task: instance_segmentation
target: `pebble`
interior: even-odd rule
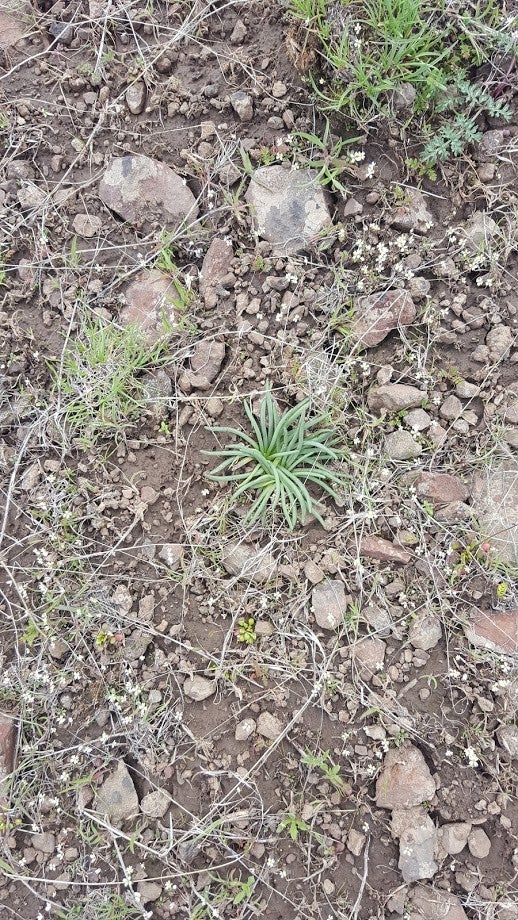
[[[309,169],[291,170],[278,165],[259,167],[253,174],[246,195],[246,201],[251,207],[254,227],[259,236],[271,243],[275,255],[287,255],[296,253],[307,248],[331,222],[331,218],[322,188],[316,180],[317,175],[315,171]]]
[[[420,750],[413,745],[407,745],[398,749],[390,749],[385,756],[381,773],[376,782],[376,805],[381,808],[410,808],[421,804],[425,801],[433,799],[436,790],[434,781],[424,758]]]
[[[447,855],[456,855],[462,851],[466,845],[471,831],[471,824],[464,822],[457,822],[459,823],[446,824],[441,827],[439,831],[439,844]]]
[[[156,218],[165,229],[176,226],[184,220],[193,221],[198,213],[198,206],[194,196],[181,177],[166,164],[143,155],[132,155],[112,159],[105,171],[99,186],[99,195],[104,204],[124,219],[134,224],[139,224]]]
[[[358,298],[350,329],[353,336],[357,342],[366,348],[374,347],[384,340],[391,331],[401,326],[409,326],[415,321],[417,313],[413,300],[408,292],[401,288],[391,291],[385,291]]]
[[[479,519],[482,536],[489,541],[496,551],[500,560],[514,565],[518,564],[518,459],[510,456],[504,460],[490,464],[484,472],[475,477],[473,495]]]
[[[385,638],[390,635],[392,628],[392,620],[389,611],[374,604],[370,604],[361,609],[361,615],[371,628],[380,638]]]
[[[50,854],[54,853],[56,846],[56,839],[54,834],[49,832],[32,834],[31,841],[32,847],[37,850],[46,854]]]
[[[155,882],[147,881],[141,881],[137,883],[137,890],[140,896],[141,902],[144,904],[158,900],[162,894],[163,889],[161,885]]]
[[[385,443],[385,449],[388,457],[393,460],[402,460],[413,459],[417,457],[421,454],[423,449],[421,445],[408,431],[402,430],[396,430],[386,436]]]
[[[77,214],[74,218],[72,226],[75,233],[84,238],[91,238],[96,236],[101,232],[102,226],[102,221],[97,215]]]
[[[405,203],[401,205],[389,216],[388,221],[395,229],[405,232],[413,231],[422,235],[427,234],[434,224],[434,220],[431,213],[428,209],[426,201],[423,195],[418,190],[413,189],[409,190],[405,190]]]
[[[427,885],[418,885],[413,889],[410,910],[406,915],[407,920],[469,920],[457,896],[440,888]]]
[[[138,80],[127,88],[125,96],[126,104],[131,114],[136,115],[140,114],[144,109],[146,101],[147,91],[146,84],[142,81]]]
[[[215,681],[207,679],[201,676],[197,675],[192,678],[189,678],[184,682],[183,689],[184,694],[189,698],[197,702],[205,700],[214,694],[216,689],[216,685]]]
[[[491,847],[491,842],[488,836],[482,828],[478,827],[471,831],[468,837],[468,847],[472,856],[476,858],[486,858],[489,854]]]
[[[322,569],[312,560],[308,560],[304,566],[304,575],[314,586],[320,582],[324,579],[324,573]]]
[[[415,485],[416,491],[418,498],[427,500],[434,504],[446,505],[452,502],[459,501],[464,502],[470,497],[470,489],[457,477],[449,474],[432,472],[424,472],[418,475]]]
[[[386,409],[393,412],[396,412],[416,406],[419,406],[427,396],[426,392],[410,385],[388,383],[383,385],[371,387],[368,393],[367,400],[370,409],[375,410]]]
[[[198,389],[203,391],[208,389],[219,373],[225,356],[226,349],[224,343],[210,339],[205,339],[196,343],[190,361],[190,369],[183,374],[180,380],[180,386],[184,392],[188,392],[190,388]]]
[[[452,394],[443,402],[439,410],[439,415],[443,418],[450,421],[458,418],[462,414],[463,408],[462,404],[459,398]]]
[[[432,421],[431,417],[429,416],[427,412],[420,408],[417,408],[407,412],[404,418],[404,423],[417,431],[422,431],[427,429],[430,425]]]
[[[269,740],[275,741],[283,731],[283,726],[280,720],[273,714],[269,712],[262,712],[259,716],[257,722],[257,729],[258,733]]]
[[[211,308],[216,306],[218,300],[217,287],[230,272],[233,255],[233,248],[230,240],[217,237],[212,240],[203,260],[199,281],[200,292],[204,300],[205,306]]]
[[[360,545],[360,555],[380,561],[387,562],[393,562],[403,564],[409,563],[411,559],[411,555],[407,551],[393,543],[380,537],[373,535],[368,535],[361,538]]]
[[[424,809],[420,807],[397,808],[393,811],[391,827],[393,835],[399,839],[400,852],[398,865],[405,883],[411,883],[423,879],[433,878],[438,868],[435,856],[437,845],[437,833],[434,823]]]
[[[252,736],[256,729],[256,721],[252,718],[245,718],[237,724],[235,731],[235,741],[245,741]]]
[[[142,813],[149,817],[157,819],[162,818],[168,810],[172,801],[171,797],[165,790],[157,789],[145,795],[141,800],[140,807]]]
[[[337,629],[342,623],[347,609],[348,601],[345,591],[345,587],[343,581],[326,578],[314,587],[312,591],[312,608],[317,625],[322,629],[331,630]]]
[[[126,287],[124,291],[124,299],[125,303],[120,314],[120,320],[125,325],[134,325],[139,327],[149,343],[153,343],[166,332],[167,326],[163,323],[174,325],[179,318],[172,301],[176,292],[172,278],[155,269],[146,269],[139,273]]]
[[[382,639],[375,637],[367,637],[360,640],[354,645],[353,652],[353,659],[359,673],[359,677],[366,680],[370,680],[373,676],[383,670],[386,648],[386,644]]]
[[[114,771],[105,780],[96,795],[96,809],[110,818],[117,825],[122,822],[137,817],[139,810],[138,798],[133,781],[124,762],[119,761]]]
[[[357,857],[361,855],[363,849],[366,841],[366,835],[352,827],[348,834],[346,844],[347,847],[352,854]]]
[[[159,553],[159,557],[169,568],[174,570],[179,568],[183,560],[184,554],[184,549],[181,544],[165,543],[162,547]]]
[[[237,91],[230,95],[230,102],[234,110],[238,116],[241,122],[251,122],[254,114],[253,101],[250,95],[242,91]]]
[[[410,626],[408,635],[409,641],[414,648],[427,651],[437,646],[442,636],[441,624],[439,618],[432,612],[425,608],[417,613]]]
[[[513,759],[518,759],[518,726],[514,724],[500,726],[500,727],[497,731],[497,737],[499,742],[502,747],[509,755]]]

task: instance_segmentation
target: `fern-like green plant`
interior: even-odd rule
[[[204,453],[225,458],[207,477],[212,481],[237,484],[232,494],[233,503],[246,494],[256,496],[245,518],[250,522],[265,521],[268,514],[280,509],[290,530],[310,513],[322,522],[307,484],[314,484],[336,499],[336,490],[343,482],[343,474],[332,469],[331,465],[344,459],[345,452],[335,445],[341,440],[336,430],[328,427],[328,417],[323,414],[310,415],[309,399],[280,414],[270,389],[267,385],[258,420],[254,415],[251,402],[243,405],[252,428],[252,436],[243,431],[227,427],[212,427],[211,431],[235,436],[238,441],[219,450]]]

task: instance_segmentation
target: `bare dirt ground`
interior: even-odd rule
[[[4,1],[0,15],[1,580],[0,689],[1,801],[0,918],[115,920],[134,918],[312,920],[390,918],[517,920],[518,472],[516,115],[505,127],[490,119],[464,160],[419,183],[407,173],[413,142],[400,121],[354,143],[342,196],[305,178],[308,161],[294,135],[323,131],[300,66],[297,32],[276,0],[210,3],[40,2],[38,6]],[[245,503],[231,503],[229,487],[206,478],[217,462],[209,453],[229,440],[211,426],[250,429],[243,403],[259,406],[268,381],[281,410],[308,398],[314,411],[327,411],[347,453],[342,487],[292,532],[277,518],[249,526]],[[100,348],[99,329],[136,323],[146,337],[148,357],[138,368],[138,399],[123,402],[129,381],[115,377],[130,352]]]

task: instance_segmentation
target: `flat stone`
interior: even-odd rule
[[[421,408],[416,408],[407,413],[404,418],[404,423],[414,430],[417,431],[422,431],[427,429],[431,425],[432,420],[428,413]]]
[[[518,655],[518,607],[504,612],[486,611],[476,608],[473,611],[471,621],[466,624],[464,628],[467,637],[475,646],[503,654]]]
[[[84,238],[92,238],[97,236],[101,232],[102,224],[101,218],[95,215],[77,214],[74,218],[72,226],[75,233]]]
[[[435,859],[437,844],[437,833],[434,823],[423,808],[415,807],[393,810],[391,829],[393,835],[399,839],[399,846],[400,852],[398,865],[405,883],[409,883],[424,879],[431,879],[438,870],[438,865]]]
[[[468,837],[468,847],[472,856],[479,859],[486,858],[489,854],[491,847],[491,842],[488,836],[483,829],[479,827],[475,827],[471,831]]]
[[[459,478],[449,474],[430,472],[423,472],[418,477],[415,484],[416,492],[419,499],[423,499],[428,501],[435,505],[446,505],[452,502],[459,501],[464,502],[470,497],[470,489]]]
[[[246,196],[246,201],[251,206],[254,227],[259,236],[271,243],[276,255],[289,255],[305,249],[309,245],[317,240],[321,232],[332,223],[323,191],[317,180],[317,173],[311,169],[290,170],[278,165],[261,167],[254,172]]]
[[[445,399],[439,410],[439,415],[444,419],[451,421],[459,418],[463,410],[463,406],[459,398],[452,394]]]
[[[455,389],[456,395],[464,399],[472,399],[478,396],[480,392],[480,386],[477,385],[469,381],[463,380],[459,380],[456,384]]]
[[[392,620],[389,611],[372,603],[361,609],[361,616],[378,636],[382,638],[388,637],[391,633],[392,627]]]
[[[131,155],[114,158],[107,167],[99,186],[99,195],[104,204],[125,220],[135,225],[155,220],[163,227],[168,228],[177,226],[185,220],[191,223],[198,215],[198,206],[194,196],[181,177],[165,164],[144,155]]]
[[[257,726],[256,721],[252,718],[245,718],[238,723],[235,730],[235,741],[246,741],[252,736],[255,731]]]
[[[498,464],[491,464],[483,474],[475,476],[473,495],[481,532],[482,539],[490,542],[499,560],[516,565],[518,561],[518,459],[510,457]]]
[[[508,725],[502,725],[497,731],[497,736],[499,743],[504,750],[510,755],[511,759],[518,759],[518,726],[514,724],[510,724]]]
[[[459,501],[455,501],[435,510],[435,520],[446,523],[456,523],[470,520],[476,513],[476,509],[468,505],[464,502]]]
[[[411,554],[402,548],[391,542],[380,537],[372,535],[368,535],[360,539],[360,555],[375,559],[379,561],[388,562],[393,562],[401,564],[408,564],[411,560]]]
[[[190,369],[187,373],[190,385],[195,389],[206,390],[208,389],[219,373],[225,356],[225,343],[209,339],[205,339],[197,342],[190,360]]]
[[[350,852],[356,857],[360,856],[366,841],[366,835],[355,829],[356,828],[351,828],[347,837],[346,845]]]
[[[378,807],[391,809],[398,808],[411,808],[433,798],[435,794],[435,784],[425,760],[420,750],[414,746],[409,745],[396,749],[390,749],[385,756],[382,771],[376,783],[376,803]]]
[[[277,562],[269,551],[244,543],[230,542],[223,550],[221,562],[227,573],[241,579],[257,583],[263,583],[273,578],[277,569]]]
[[[409,293],[403,289],[397,289],[392,291],[386,291],[358,298],[356,302],[354,315],[351,324],[351,333],[357,342],[367,348],[374,347],[384,340],[391,331],[401,326],[408,326],[415,321],[417,313],[414,303]]]
[[[491,329],[486,336],[485,344],[489,351],[488,358],[490,362],[497,363],[507,356],[515,343],[515,334],[509,326],[503,324],[499,324]]]
[[[159,558],[170,568],[174,570],[179,568],[182,562],[184,555],[184,549],[181,544],[165,543],[162,547],[159,553]]]
[[[438,836],[440,848],[447,855],[456,855],[462,851],[466,846],[471,829],[471,824],[466,822],[457,822],[459,823],[445,824],[439,829]]]
[[[413,231],[422,235],[427,234],[434,224],[434,220],[432,215],[428,209],[426,201],[422,193],[417,190],[405,190],[405,203],[396,208],[392,214],[388,219],[389,224],[398,230],[405,232]]]
[[[318,565],[312,560],[308,560],[304,566],[304,574],[307,579],[314,585],[319,583],[325,578],[322,568]]]
[[[275,741],[283,731],[283,726],[280,720],[273,714],[269,712],[262,712],[259,716],[257,722],[257,729],[258,733],[269,740]]]
[[[439,618],[432,612],[425,608],[417,613],[410,626],[408,636],[409,641],[414,648],[427,651],[437,646],[442,636],[441,624]]]
[[[410,385],[400,384],[392,384],[388,383],[380,386],[371,387],[368,393],[367,400],[369,408],[376,411],[384,409],[395,412],[420,405],[427,396],[426,392]]]
[[[217,287],[230,272],[233,255],[232,242],[228,239],[214,238],[211,243],[204,257],[199,280],[199,288],[206,306],[213,307],[217,304]]]
[[[163,886],[156,882],[146,881],[141,881],[137,883],[137,890],[140,896],[141,903],[146,904],[157,900],[161,897],[163,890]]]
[[[173,282],[170,277],[155,269],[142,271],[126,287],[124,291],[125,304],[120,312],[120,320],[123,325],[135,325],[140,329],[149,342],[154,342],[168,331],[168,327],[176,325],[177,315],[173,302],[176,292]]]
[[[192,678],[189,678],[184,682],[183,689],[185,696],[197,702],[205,700],[214,694],[216,689],[216,685],[215,681],[207,679],[201,676],[197,675]]]
[[[404,82],[397,85],[393,91],[392,100],[394,108],[397,112],[411,111],[417,95],[417,90],[412,84]]]
[[[451,893],[428,885],[419,885],[413,890],[410,911],[407,920],[468,920],[467,916],[458,897]]]
[[[56,839],[54,834],[50,832],[35,833],[30,837],[32,847],[37,850],[46,854],[50,855],[54,853],[56,848]]]
[[[402,460],[413,459],[417,457],[421,454],[423,449],[420,443],[414,438],[410,432],[403,430],[397,430],[387,435],[385,442],[385,449],[388,457],[393,460]]]
[[[116,824],[136,817],[139,812],[139,805],[138,798],[133,781],[124,762],[119,761],[115,770],[107,778],[97,792],[96,799],[96,810],[107,816]]]
[[[335,580],[327,578],[314,586],[312,593],[312,608],[317,625],[322,629],[331,630],[337,629],[343,622],[347,607],[347,600],[344,583],[340,580]]]
[[[25,34],[29,34],[32,30],[30,24],[29,16],[31,11],[30,5],[23,0],[3,0],[0,15],[0,51],[5,51],[16,46],[23,39]]]
[[[162,818],[168,810],[172,802],[171,796],[165,790],[157,789],[145,795],[141,800],[140,807],[142,813],[149,817],[157,819]]]
[[[375,637],[367,637],[360,640],[354,645],[353,652],[353,659],[358,670],[360,678],[365,680],[369,680],[376,674],[383,670],[386,648],[386,644],[382,639]]]
[[[126,104],[131,114],[138,115],[143,111],[146,103],[147,89],[146,84],[142,81],[138,80],[130,85],[127,89],[125,95]]]

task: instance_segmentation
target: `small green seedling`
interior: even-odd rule
[[[255,619],[251,617],[247,619],[241,619],[238,621],[237,636],[238,641],[250,645],[256,641],[257,636],[255,632]]]
[[[306,751],[301,760],[302,764],[309,766],[312,769],[317,769],[322,773],[324,777],[334,788],[340,792],[344,790],[345,783],[343,779],[340,775],[340,769],[339,765],[334,764],[330,756],[329,752],[323,752],[315,755]]]

